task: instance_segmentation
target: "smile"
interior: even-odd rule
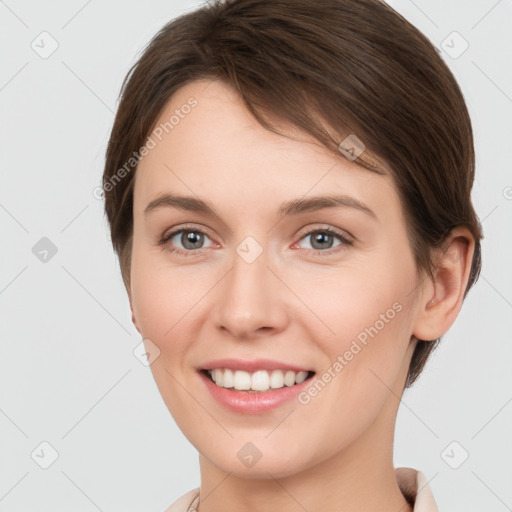
[[[299,393],[309,386],[315,371],[300,371],[275,369],[269,370],[261,370],[255,369],[254,371],[238,370],[224,367],[211,369],[201,369],[198,373],[208,392],[218,405],[232,412],[246,414],[261,414],[269,412],[287,403],[293,403]]]
[[[205,370],[210,379],[219,387],[230,389],[234,391],[247,391],[250,393],[260,393],[291,386],[301,383],[312,376],[314,372],[286,370],[275,369],[271,371],[263,370],[258,370],[254,372],[250,372],[242,370],[236,370],[228,368],[218,368],[211,370]]]

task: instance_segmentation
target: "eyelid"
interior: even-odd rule
[[[298,232],[297,237],[300,237],[299,240],[305,236],[311,234],[315,232],[329,232],[330,234],[334,234],[346,240],[351,242],[355,241],[355,237],[348,232],[344,230],[339,229],[328,224],[320,224],[315,227],[308,226],[302,229]]]
[[[161,238],[163,240],[171,238],[177,234],[182,231],[196,231],[203,234],[207,235],[211,238],[208,228],[204,227],[198,227],[197,225],[187,224],[174,226],[165,231]]]

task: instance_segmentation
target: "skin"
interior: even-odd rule
[[[234,90],[220,81],[195,81],[180,89],[167,104],[157,123],[164,122],[193,96],[199,104],[139,162],[134,190],[134,239],[128,290],[133,322],[142,337],[158,347],[160,353],[151,366],[156,383],[176,423],[199,452],[201,511],[380,511],[411,511],[396,483],[392,456],[395,420],[416,338],[433,340],[448,330],[461,306],[474,246],[470,233],[461,228],[453,232],[444,249],[436,257],[438,270],[435,281],[424,277],[416,267],[399,198],[390,173],[378,176],[340,155],[336,157],[297,129],[279,122],[287,137],[267,131],[251,116]],[[366,328],[373,325],[397,301],[402,308],[307,405],[293,400],[273,411],[253,416],[227,411],[209,395],[195,368],[209,360],[226,357],[250,360],[256,358],[276,359],[312,369],[321,376]],[[367,205],[376,217],[347,205],[282,217],[277,212],[283,201],[334,193],[345,194]],[[163,192],[200,198],[214,205],[216,216],[164,206],[144,215],[145,206]],[[162,236],[185,226],[191,231],[206,233],[201,249],[186,247],[180,233],[164,245],[158,244]],[[248,235],[254,238],[264,252],[249,264],[235,250]],[[241,463],[236,453],[249,441],[262,453],[261,459],[250,468]],[[311,232],[330,226],[354,242],[347,245],[335,236],[317,246]],[[187,256],[168,250],[172,247],[193,253]]]

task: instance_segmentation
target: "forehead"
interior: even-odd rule
[[[202,193],[228,200],[228,195],[236,191],[238,199],[245,198],[249,204],[253,197],[266,198],[269,202],[272,197],[285,194],[292,198],[329,191],[364,196],[368,199],[384,195],[396,196],[389,171],[379,176],[341,155],[334,155],[306,133],[288,123],[273,118],[272,123],[284,136],[266,129],[254,118],[232,86],[218,80],[197,80],[179,89],[167,103],[160,115],[150,136],[156,144],[140,162],[136,174],[136,196],[149,200],[166,187],[189,193]]]

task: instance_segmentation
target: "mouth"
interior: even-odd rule
[[[266,393],[279,390],[283,388],[290,388],[301,384],[310,379],[315,375],[315,371],[299,371],[275,369],[273,370],[258,370],[251,372],[226,368],[216,368],[214,369],[201,369],[200,372],[211,382],[217,387],[244,394],[251,394]]]

